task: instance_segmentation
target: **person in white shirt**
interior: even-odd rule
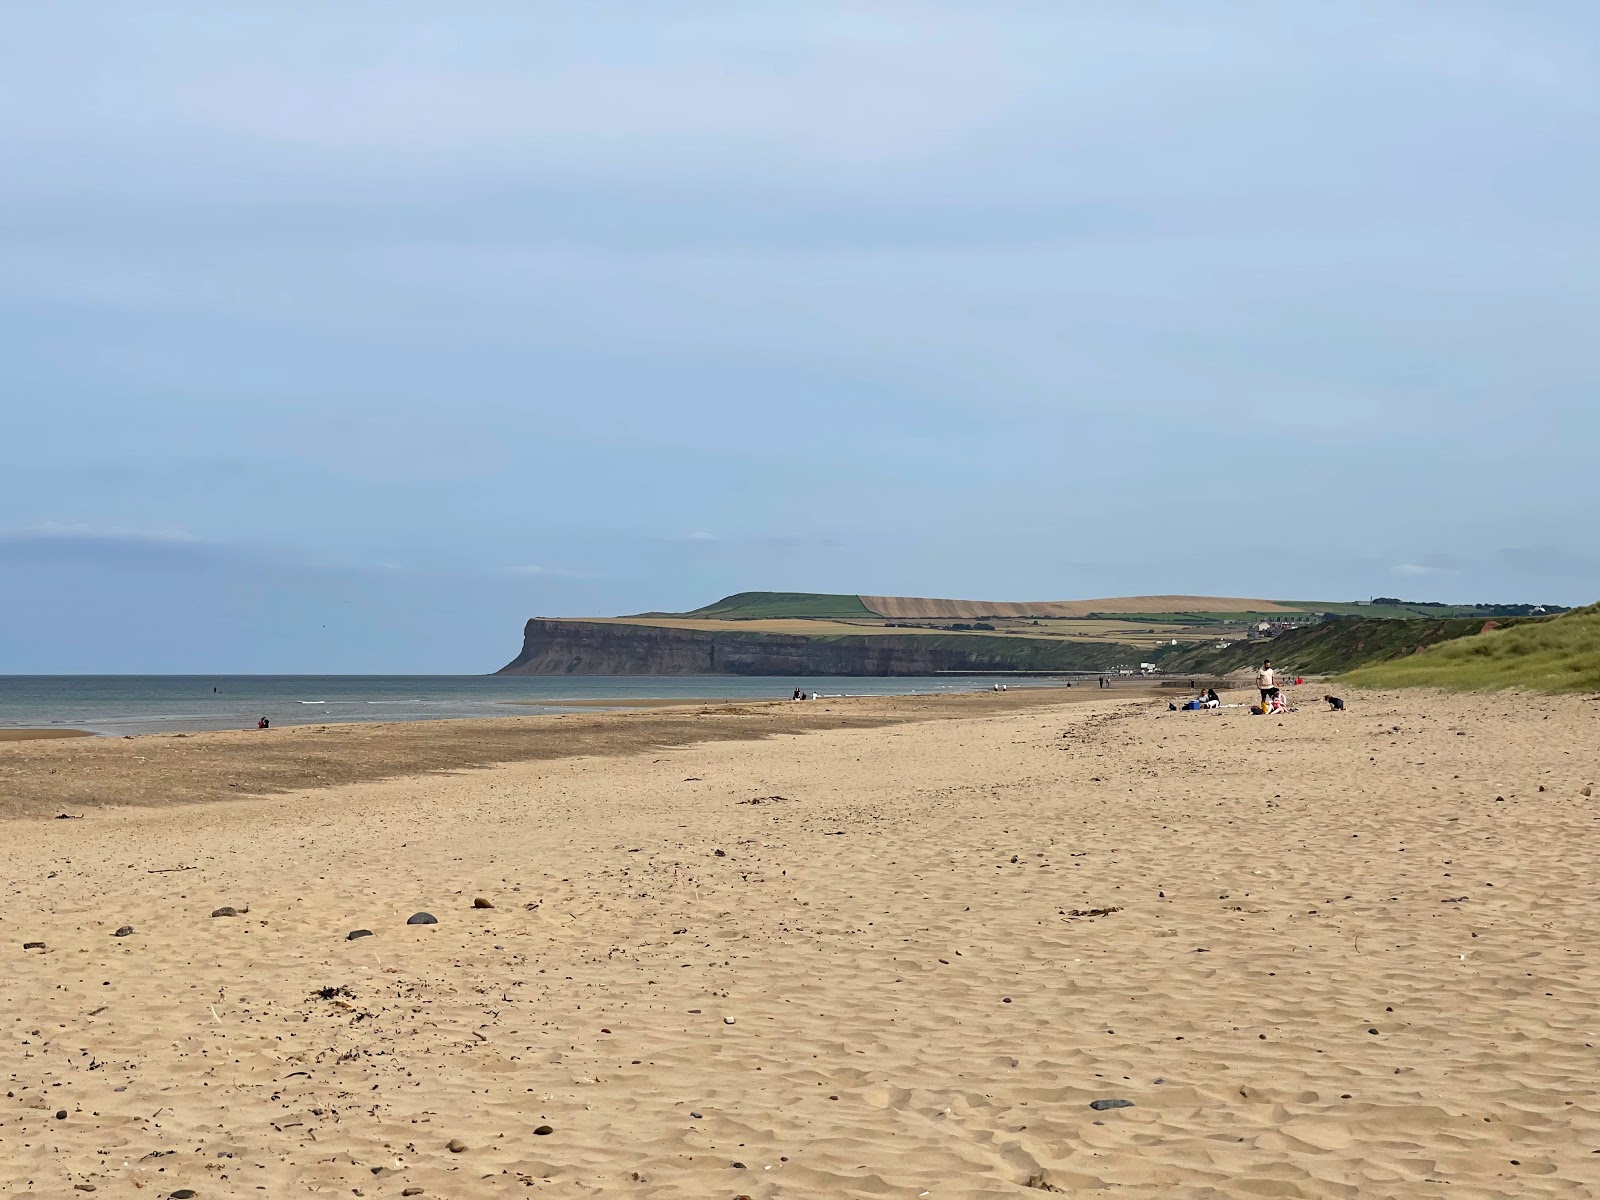
[[[1265,660],[1256,675],[1256,684],[1260,692],[1261,706],[1265,709],[1270,699],[1277,691],[1274,682],[1275,674],[1271,666],[1270,660]]]

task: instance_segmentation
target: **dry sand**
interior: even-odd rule
[[[1596,774],[1600,706],[1580,700],[1357,695],[1348,714],[1167,713],[1164,699],[945,710],[951,719],[852,725],[666,749],[620,739],[599,753],[176,807],[90,807],[78,821],[13,818],[0,824],[1,908],[0,1190],[15,1196],[231,1196],[628,1197],[1004,1197],[1111,1190],[1130,1197],[1591,1197],[1599,1194],[1600,802],[1582,792]],[[72,762],[33,758],[0,791]],[[641,713],[578,718],[617,725],[677,718]],[[89,743],[17,744],[3,753],[74,750]],[[439,924],[405,925],[421,909]]]

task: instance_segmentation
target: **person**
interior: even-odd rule
[[[1345,710],[1345,703],[1343,699],[1332,695],[1325,695],[1324,700],[1328,703],[1330,711],[1341,712]]]
[[[269,719],[263,716],[258,719],[258,722],[256,728],[262,730],[268,729],[270,725]]]
[[[1204,703],[1207,708],[1219,708],[1221,704],[1220,700],[1214,688],[1207,688],[1204,698]]]
[[[1275,673],[1272,668],[1270,660],[1264,660],[1262,666],[1256,674],[1256,684],[1260,693],[1260,700],[1262,707],[1266,708],[1270,699],[1277,691],[1274,682]]]

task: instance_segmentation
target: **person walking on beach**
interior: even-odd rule
[[[1270,660],[1264,660],[1262,666],[1256,675],[1256,684],[1260,692],[1261,707],[1266,708],[1271,697],[1277,690],[1273,683],[1275,674],[1271,666]]]

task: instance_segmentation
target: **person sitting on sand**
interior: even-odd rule
[[[269,719],[264,716],[259,718],[256,728],[262,730],[268,729],[270,725]]]
[[[1202,698],[1202,702],[1206,708],[1219,708],[1221,704],[1220,700],[1214,688],[1208,688]]]
[[[1324,700],[1328,703],[1330,711],[1341,712],[1345,710],[1345,703],[1343,699],[1332,695],[1325,695]]]

